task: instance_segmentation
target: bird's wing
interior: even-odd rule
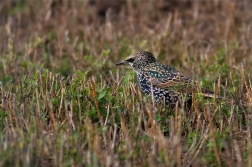
[[[211,91],[200,87],[198,82],[194,81],[190,78],[177,71],[171,67],[162,64],[159,64],[155,65],[149,66],[145,69],[142,70],[145,74],[147,79],[147,83],[155,87],[161,88],[162,89],[171,90],[182,93],[193,93],[193,92],[202,94],[205,97],[209,97],[222,98],[217,96]]]
[[[223,98],[216,95],[215,96],[214,92],[203,88],[200,88],[199,84],[195,81],[191,80],[190,78],[175,70],[170,73],[161,72],[153,71],[146,71],[147,79],[148,77],[147,82],[151,85],[155,87],[162,88],[160,89],[172,90],[175,92],[185,93],[189,93],[190,94],[194,92],[195,93],[200,93],[202,96],[212,98]]]
[[[148,76],[147,82],[152,85],[159,88],[166,89],[173,89],[179,91],[179,92],[190,93],[192,92],[192,80],[188,77],[179,72],[175,71],[174,71],[170,73],[161,72],[151,71],[146,72],[146,73]]]

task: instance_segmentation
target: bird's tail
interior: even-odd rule
[[[224,98],[220,96],[215,94],[213,91],[205,89],[201,89],[201,94],[205,97],[211,98],[224,99]]]

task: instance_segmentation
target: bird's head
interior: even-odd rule
[[[117,63],[116,64],[116,65],[120,65],[127,64],[131,65],[132,68],[136,71],[143,69],[145,66],[151,63],[157,62],[156,61],[156,60],[152,53],[151,52],[143,51],[139,51],[137,52],[136,52],[132,54],[122,61]]]

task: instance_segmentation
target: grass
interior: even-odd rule
[[[190,166],[251,166],[252,160],[251,125],[252,93],[250,72],[252,68],[251,49],[251,13],[249,1],[168,1],[120,1],[120,4],[112,4],[109,9],[100,1],[89,2],[85,0],[79,1],[15,1],[0,2],[0,38],[1,42],[0,51],[0,151],[0,166]],[[153,106],[151,98],[142,93],[138,86],[135,74],[129,67],[117,68],[114,64],[137,50],[148,50],[154,53],[158,60],[175,68],[196,80],[200,81],[201,86],[215,91],[217,95],[223,96],[225,100],[207,99],[195,95],[192,108],[188,111],[183,108],[170,109],[165,105]]]

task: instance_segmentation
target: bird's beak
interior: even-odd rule
[[[115,65],[119,66],[117,65],[122,65],[126,63],[126,61],[124,60],[115,64]]]

